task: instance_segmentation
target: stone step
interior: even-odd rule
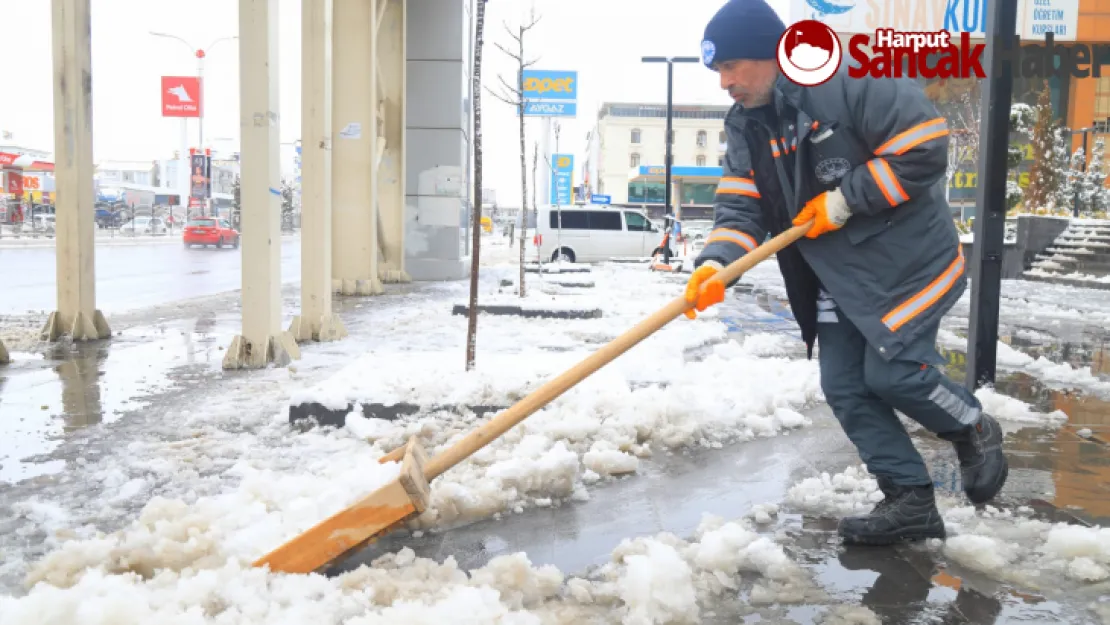
[[[1033,281],[1071,286],[1104,290],[1110,290],[1110,283],[1093,281],[1079,278],[1071,278],[1064,275],[1051,275],[1035,274],[1027,272],[1023,276],[1026,280]]]

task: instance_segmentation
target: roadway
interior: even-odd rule
[[[180,242],[152,241],[147,244],[134,244],[124,246],[98,245],[96,249],[96,290],[97,306],[105,315],[241,289],[241,249],[185,248]],[[0,248],[0,315],[12,315],[54,310],[56,303],[56,251],[54,247]],[[298,282],[300,278],[300,238],[283,237],[281,254],[281,275],[283,283]]]

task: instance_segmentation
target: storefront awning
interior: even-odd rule
[[[718,166],[672,166],[671,171],[672,179],[677,180],[681,179],[692,182],[709,182],[716,183],[723,174],[723,168]],[[651,166],[641,166],[631,169],[629,175],[629,182],[662,182],[665,178],[665,167],[661,165],[653,165]]]
[[[52,162],[39,160],[34,157],[24,154],[4,152],[0,152],[0,167],[6,167],[20,169],[27,171],[39,171],[54,172],[54,165]]]

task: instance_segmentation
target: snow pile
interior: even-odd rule
[[[1067,388],[1106,390],[1110,388],[1110,384],[1091,373],[1090,369],[1074,367],[1066,363],[1056,363],[1043,356],[1033,357],[999,340],[997,344],[997,364],[1000,369],[1024,372],[1050,385]],[[966,349],[966,340],[948,330],[942,329],[938,334],[938,342],[946,348],[961,351]]]
[[[948,536],[942,547],[945,554],[959,564],[1001,580],[1039,590],[1058,589],[1063,585],[1101,583],[1110,580],[1110,528],[1082,526],[1041,521],[1028,518],[1033,510],[1023,507],[1015,511],[998,509],[989,505],[978,511],[960,498],[938,497],[938,507],[944,519]],[[875,480],[867,476],[866,468],[853,466],[840,473],[802,480],[788,491],[786,505],[801,512],[815,515],[837,517],[868,512],[882,497]]]
[[[637,472],[641,460],[661,451],[696,446],[716,449],[729,442],[772,436],[807,425],[809,421],[796,410],[820,398],[816,363],[784,359],[756,359],[732,342],[714,346],[709,356],[698,362],[635,361],[606,367],[537,412],[435,481],[430,508],[412,525],[415,530],[476,519],[511,510],[519,512],[542,499],[551,499],[554,506],[566,499],[587,497],[580,486],[608,476]],[[399,446],[411,436],[418,436],[430,455],[436,455],[480,423],[479,419],[452,411],[444,411],[394,422],[366,418],[353,411],[347,418],[351,430],[365,434],[383,452]],[[500,378],[493,375],[483,377],[481,368],[464,377],[452,396],[431,399],[458,401],[462,394],[504,406],[526,392],[527,370],[535,361]],[[415,401],[401,381],[405,376],[393,370],[379,373],[376,383],[402,401]],[[670,384],[641,386],[625,374],[638,372],[650,377],[667,375]],[[407,383],[410,389],[428,379],[429,389],[441,389],[442,377],[435,373]],[[513,362],[526,363],[531,359],[519,358]]]
[[[199,498],[192,502],[156,497],[149,501],[138,516],[128,527],[109,535],[97,533],[66,541],[34,566],[27,577],[28,583],[44,582],[61,587],[72,585],[88,570],[98,570],[106,574],[133,574],[139,579],[152,579],[160,571],[198,571],[225,567],[232,563],[244,566],[395,478],[399,470],[399,463],[380,463],[364,454],[347,457],[342,463],[313,466],[302,474],[292,474],[254,468],[245,463],[238,463],[227,474],[240,479],[239,487],[219,495]]]
[[[987,506],[981,512],[967,506],[949,509],[943,513],[950,535],[945,545],[945,552],[949,557],[963,565],[1002,580],[1024,585],[1039,590],[1058,588],[1063,584],[1085,584],[1110,581],[1110,528],[1081,526],[1062,523],[1053,523],[1027,518],[1031,510],[1022,508],[1016,513]]]
[[[752,531],[744,522],[725,522],[723,518],[705,515],[693,540],[686,541],[667,533],[623,541],[612,553],[609,562],[587,575],[568,579],[554,566],[535,567],[523,552],[493,558],[486,566],[466,573],[450,557],[441,563],[418,557],[408,548],[382,556],[370,564],[330,579],[317,574],[301,575],[274,574],[232,558],[206,566],[162,567],[142,573],[94,566],[56,586],[47,579],[35,585],[24,598],[0,597],[0,619],[13,625],[78,623],[94,625],[144,625],[148,623],[345,623],[359,625],[463,623],[525,625],[611,621],[641,625],[698,623],[704,606],[720,596],[750,590],[751,604],[797,603],[821,596],[802,567],[790,559],[779,544]]]
[[[1015,398],[999,393],[990,388],[984,386],[976,391],[975,395],[980,401],[985,412],[1002,421],[1007,421],[1050,424],[1058,425],[1066,422],[1068,417],[1064,412],[1057,410],[1050,413],[1044,413],[1033,410],[1031,405]]]
[[[824,472],[818,477],[807,478],[791,487],[786,494],[786,504],[797,511],[813,515],[839,517],[869,512],[883,497],[876,480],[870,475],[864,465],[850,467],[834,475]]]

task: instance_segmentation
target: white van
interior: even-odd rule
[[[538,221],[538,233],[543,236],[539,255],[545,262],[559,260],[561,255],[564,262],[602,262],[612,258],[629,257],[645,258],[652,256],[662,240],[662,231],[652,224],[643,212],[637,210],[596,206],[592,207],[544,207],[539,210]]]

